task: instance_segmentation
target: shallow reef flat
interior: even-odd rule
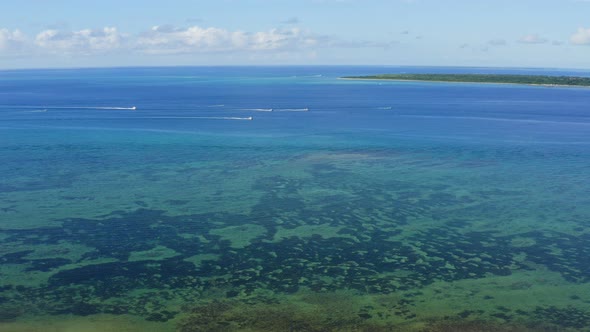
[[[56,179],[49,177],[40,187],[11,184],[13,191],[1,193],[4,225],[0,231],[0,331],[34,331],[40,319],[55,320],[55,332],[72,325],[88,331],[104,326],[121,331],[333,331],[586,331],[590,323],[590,273],[585,262],[590,253],[590,234],[585,225],[589,214],[585,187],[578,184],[581,156],[563,151],[547,157],[531,147],[508,151],[504,148],[428,148],[411,146],[323,149],[297,147],[265,150],[254,147],[191,147],[191,153],[180,153],[187,147],[175,146],[149,147],[144,153],[110,155],[107,148],[76,157],[83,165]],[[29,211],[39,200],[60,211],[61,217]],[[116,169],[97,169],[90,160],[119,157]],[[17,226],[29,214],[48,219]],[[145,163],[131,161],[150,156],[159,155]],[[532,172],[544,178],[527,176]]]

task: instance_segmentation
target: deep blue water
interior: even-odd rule
[[[370,67],[225,67],[181,68],[145,68],[5,71],[0,75],[1,119],[3,128],[105,128],[171,130],[252,135],[297,135],[335,133],[367,135],[379,130],[378,137],[420,140],[450,141],[455,140],[490,143],[559,144],[587,144],[589,94],[586,88],[542,88],[530,86],[381,82],[357,82],[337,80],[339,76],[391,72],[468,72],[535,73],[531,70],[503,70],[485,69]],[[246,117],[253,116],[255,121],[250,122],[195,119],[189,117]],[[249,108],[274,109],[310,108],[311,112],[255,112],[244,110]],[[136,112],[111,110],[75,109],[79,107],[138,107]],[[589,75],[585,72],[539,71],[543,74]]]

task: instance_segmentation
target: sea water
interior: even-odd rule
[[[488,331],[586,331],[590,325],[590,108],[590,89],[488,84],[340,80],[340,76],[385,73],[510,73],[590,76],[588,72],[526,69],[378,67],[178,67],[1,71],[0,81],[0,331]]]

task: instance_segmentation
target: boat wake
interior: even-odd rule
[[[90,109],[95,109],[112,110],[137,110],[137,107],[135,106],[131,106],[133,107],[83,107],[81,108]]]
[[[103,110],[137,110],[137,106],[127,107],[120,107],[100,106],[13,106],[13,108],[28,109],[40,109],[44,111],[51,109],[59,110],[62,109],[80,109]]]
[[[393,108],[390,106],[386,106],[388,107],[377,107],[377,109],[382,110],[390,110]]]
[[[274,111],[281,112],[305,112],[309,111],[309,108],[294,108],[292,109],[274,109]]]
[[[271,108],[244,108],[239,110],[246,111],[263,112],[271,112],[274,110]]]
[[[32,113],[42,113],[47,112],[47,109],[39,109],[35,110],[29,110],[23,112]]]

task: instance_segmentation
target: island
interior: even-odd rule
[[[590,77],[564,76],[532,75],[497,74],[382,74],[378,75],[358,76],[351,76],[341,77],[345,79],[370,80],[385,80],[408,81],[454,82],[457,83],[484,83],[507,84],[520,84],[531,85],[554,86],[590,86]]]

